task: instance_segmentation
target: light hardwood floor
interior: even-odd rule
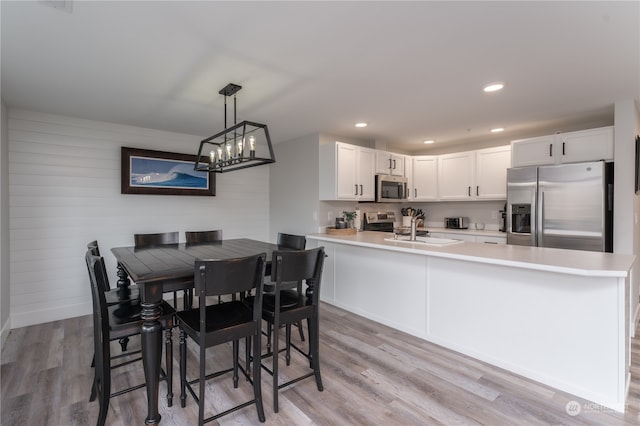
[[[626,413],[621,414],[443,348],[327,305],[321,306],[321,370],[325,390],[319,393],[313,379],[307,379],[280,391],[280,413],[274,414],[272,406],[271,376],[263,372],[262,383],[267,425],[421,425],[425,424],[504,425],[592,425],[640,425],[640,339],[634,339],[632,349],[632,378]],[[88,403],[93,371],[90,367],[92,352],[92,323],[90,315],[71,319],[12,330],[1,354],[1,424],[5,426],[20,425],[95,425],[98,412],[98,402]],[[190,396],[184,409],[179,406],[178,333],[174,330],[174,405],[167,408],[165,383],[160,384],[162,426],[197,424],[197,408]],[[107,420],[108,425],[144,424],[146,415],[146,393],[143,389],[112,399]],[[238,389],[233,389],[230,376],[223,376],[207,384],[207,409],[209,413],[226,408],[233,403],[251,399],[251,386],[242,379]],[[139,362],[114,373],[114,388],[143,381],[142,369]],[[219,420],[219,424],[258,424],[255,407],[251,406]],[[208,363],[219,367],[230,361],[229,346],[208,351]],[[281,366],[282,378],[292,377],[306,370],[307,362],[294,354],[290,368]],[[193,377],[197,364],[197,347],[190,345],[188,370]],[[574,416],[567,415],[566,406],[571,400],[580,403],[581,412]],[[140,345],[136,337],[129,345]]]

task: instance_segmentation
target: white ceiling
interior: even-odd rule
[[[613,122],[613,105],[617,100],[640,99],[640,2],[363,2],[180,2],[158,1],[132,2],[73,2],[67,10],[52,7],[65,2],[1,2],[1,94],[7,106],[104,121],[204,136],[223,130],[223,97],[217,92],[229,82],[244,86],[238,94],[238,121],[246,119],[267,124],[275,143],[318,132],[363,139],[406,153],[425,152],[424,138],[436,139],[436,149],[444,145],[483,143]],[[500,93],[484,94],[481,86],[495,80],[505,81],[507,87]],[[489,135],[488,129],[499,126],[507,129],[501,136]],[[352,127],[357,120],[370,123],[366,130]]]

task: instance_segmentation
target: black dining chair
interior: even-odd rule
[[[107,275],[102,257],[94,255],[89,248],[85,256],[91,284],[93,307],[94,339],[95,369],[90,401],[94,401],[98,397],[100,408],[97,422],[98,426],[105,424],[109,406],[110,398],[115,397],[145,387],[144,383],[111,393],[111,370],[120,367],[136,362],[141,360],[140,350],[126,352],[112,357],[110,345],[111,341],[140,334],[143,321],[141,317],[141,307],[138,301],[130,301],[108,306],[105,295]],[[172,346],[171,329],[174,325],[174,318],[175,310],[165,302],[160,305],[161,313],[159,320],[165,332],[166,354],[166,370],[161,371],[161,380],[165,380],[167,384],[167,397],[168,405],[172,406]],[[112,363],[123,358],[128,358],[117,364]]]
[[[134,284],[129,285],[126,289],[117,288],[113,289],[110,286],[108,280],[105,283],[105,297],[107,305],[112,305],[128,301],[129,300],[139,300],[140,298],[139,287]],[[101,256],[97,240],[93,240],[87,244],[87,249],[91,251],[94,256]],[[122,349],[126,351],[126,348]]]
[[[185,233],[186,243],[192,244],[215,242],[221,241],[223,238],[223,234],[221,228],[216,230],[204,231],[186,231]]]
[[[261,389],[261,369],[260,365],[262,284],[265,268],[266,253],[241,258],[218,260],[195,260],[195,289],[199,302],[198,308],[178,312],[176,316],[180,330],[180,368],[181,406],[186,407],[186,390],[190,393],[199,407],[198,418],[198,425],[220,418],[225,415],[255,403],[259,421],[265,422]],[[234,388],[238,387],[238,369],[253,386],[253,400],[235,406],[205,419],[205,381],[233,371]],[[206,349],[232,341],[232,367],[206,375]],[[187,362],[187,335],[199,346],[199,375],[197,379],[187,380],[186,374]],[[256,289],[252,305],[238,300],[233,300],[215,304],[207,305],[205,297],[247,292]],[[238,363],[239,341],[244,338],[248,357],[249,339],[253,340],[253,362],[252,374]],[[196,382],[199,388],[197,395],[192,386]]]
[[[136,248],[152,247],[179,243],[179,233],[176,231],[173,232],[140,234],[134,234],[134,244]],[[183,309],[191,308],[193,294],[191,289],[185,289],[183,292]],[[177,291],[173,291],[173,300],[174,308],[178,310]]]
[[[297,235],[285,233],[278,233],[277,240],[277,244],[280,249],[305,250],[306,246],[306,237],[301,235]],[[282,290],[282,291],[289,294],[281,294],[281,301],[296,300],[297,296],[296,291],[300,292],[301,288],[294,290]],[[304,333],[301,320],[297,325],[297,326],[301,341],[305,341]],[[270,350],[271,334],[271,329],[270,324],[268,324],[267,337],[267,350]],[[264,298],[271,298],[272,296],[267,283],[266,285]]]
[[[319,391],[323,390],[320,369],[319,346],[319,309],[320,287],[325,254],[323,246],[315,249],[294,251],[290,250],[272,252],[271,277],[274,288],[274,294],[272,298],[263,298],[262,318],[273,327],[272,350],[261,358],[272,356],[272,370],[263,365],[262,367],[273,376],[273,393],[274,411],[278,413],[278,390],[308,377],[315,376],[316,384]],[[279,333],[281,326],[285,326],[286,356],[286,365],[290,365],[290,352],[291,346],[309,360],[312,371],[292,380],[279,384],[278,374],[279,342]],[[291,325],[298,323],[306,318],[308,329],[308,353],[291,343]],[[302,281],[314,286],[309,296],[302,289]],[[290,299],[291,293],[282,292],[294,286],[296,295],[295,299]]]

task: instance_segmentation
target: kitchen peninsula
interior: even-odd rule
[[[384,241],[392,235],[380,232],[360,232],[350,236],[319,234],[307,235],[309,247],[324,246],[328,256],[325,262],[321,291],[321,300],[365,317],[613,409],[624,412],[629,376],[630,301],[629,296],[629,272],[636,257],[630,255],[468,242],[439,246],[423,243]]]

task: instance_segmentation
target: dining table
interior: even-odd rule
[[[141,327],[141,342],[142,358],[147,392],[148,414],[144,424],[158,424],[161,419],[158,409],[158,390],[160,379],[162,351],[162,328],[159,319],[161,312],[160,306],[164,293],[194,288],[194,279],[195,261],[207,259],[226,259],[244,257],[266,252],[266,274],[270,276],[270,266],[272,253],[280,248],[275,244],[251,239],[241,238],[203,243],[188,243],[170,244],[146,247],[117,247],[110,249],[117,261],[118,288],[122,294],[127,294],[129,285],[133,281],[138,285],[140,292],[143,323]]]

